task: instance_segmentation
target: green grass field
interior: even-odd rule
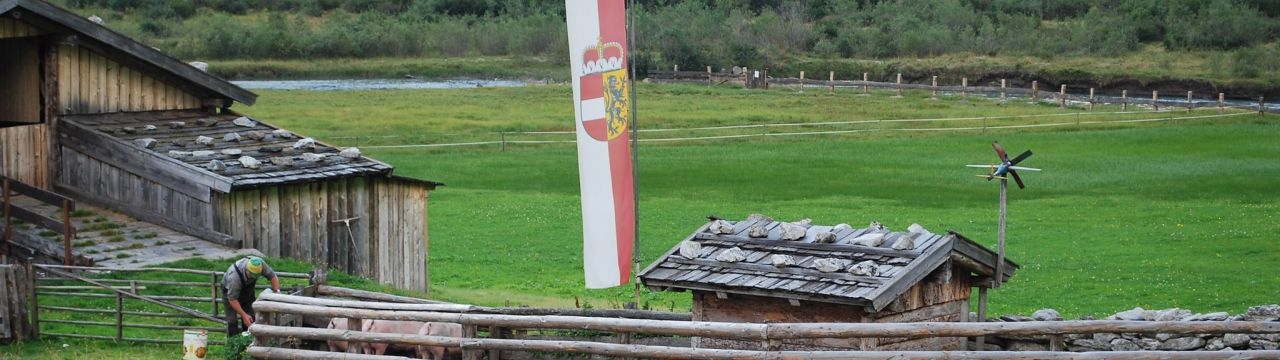
[[[1008,285],[991,293],[991,315],[1056,308],[1066,317],[1101,316],[1136,307],[1241,312],[1250,306],[1274,303],[1280,298],[1280,279],[1270,271],[1280,265],[1280,245],[1271,238],[1280,228],[1280,124],[1274,116],[1249,115],[1207,119],[1177,119],[1183,112],[1101,115],[1118,109],[1103,106],[1093,113],[1011,101],[1001,107],[988,100],[930,99],[922,92],[893,99],[888,92],[866,96],[786,89],[762,91],[682,85],[640,84],[638,99],[641,129],[753,124],[972,117],[1011,118],[946,122],[946,126],[1019,124],[1049,121],[1172,118],[1155,122],[980,131],[876,131],[845,134],[645,143],[639,145],[640,261],[646,266],[705,222],[708,214],[737,220],[758,212],[784,220],[811,218],[818,224],[850,223],[858,227],[875,219],[898,231],[916,222],[937,233],[951,229],[994,248],[998,185],[973,176],[979,172],[963,166],[994,161],[989,142],[998,140],[1013,153],[1032,148],[1036,154],[1023,165],[1046,169],[1025,175],[1027,190],[1010,189],[1008,256],[1022,267]],[[444,148],[364,148],[365,154],[396,165],[396,173],[448,183],[431,195],[429,208],[432,298],[484,305],[583,306],[614,308],[633,300],[631,286],[585,291],[581,271],[581,220],[575,147],[568,144]],[[387,145],[488,136],[497,131],[561,131],[573,129],[569,87],[565,85],[512,88],[338,92],[261,91],[259,105],[236,110],[335,145],[353,145],[351,136],[384,137]],[[103,342],[50,339],[0,349],[0,358],[134,359],[140,351],[160,359],[179,353],[176,346],[124,346]],[[689,294],[645,292],[640,305],[659,310],[688,310]],[[888,130],[906,130],[942,126],[932,122],[890,124]],[[1196,115],[1217,114],[1215,110],[1197,110]],[[173,266],[209,267],[200,262]]]
[[[952,229],[994,247],[996,229],[997,185],[980,179],[962,165],[992,162],[991,140],[1000,140],[1009,151],[1035,150],[1027,165],[1047,170],[1026,175],[1029,189],[1011,191],[1008,255],[1023,266],[1009,285],[993,293],[992,314],[1027,313],[1042,307],[1056,308],[1067,316],[1104,315],[1136,306],[1236,312],[1280,298],[1280,279],[1265,272],[1280,264],[1280,246],[1267,238],[1279,229],[1276,200],[1280,193],[1280,130],[1273,117],[1248,116],[1215,119],[1166,121],[1129,125],[1062,127],[1012,131],[881,132],[674,143],[644,143],[639,147],[640,261],[646,265],[704,223],[707,214],[739,219],[757,211],[781,219],[813,218],[819,224],[882,222],[898,230],[916,222],[936,232]],[[489,305],[571,306],[577,301],[600,307],[617,307],[633,298],[630,286],[593,292],[582,289],[580,247],[581,227],[575,147],[566,144],[507,148],[366,149],[365,153],[398,166],[396,173],[448,183],[432,195],[430,209],[432,285],[437,298]],[[260,105],[240,111],[321,139],[351,136],[398,136],[389,142],[416,143],[438,133],[471,134],[501,131],[572,130],[572,112],[567,85],[463,90],[332,92],[263,91]],[[811,90],[801,94],[791,89],[756,91],[706,86],[641,84],[637,101],[641,129],[774,123],[1063,114],[1072,119],[1090,120],[1178,116],[1182,113],[1106,115],[1012,102],[1001,107],[987,100],[930,99],[922,92],[898,99],[885,92],[867,96]],[[643,304],[658,309],[688,309],[687,293],[643,293]],[[999,120],[1006,124],[1042,121],[1035,118]],[[1119,110],[1100,106],[1095,113]],[[349,138],[334,143],[353,145]]]

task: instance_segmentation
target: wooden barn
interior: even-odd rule
[[[971,288],[995,286],[997,254],[957,233],[933,234],[915,224],[907,232],[893,232],[876,223],[860,230],[846,225],[820,226],[802,222],[779,222],[758,214],[741,221],[713,220],[692,234],[640,273],[641,282],[652,290],[692,291],[694,321],[769,323],[812,322],[852,323],[865,322],[968,322]],[[892,338],[796,340],[765,346],[759,343],[703,338],[694,340],[694,347],[760,350],[963,350],[964,338],[932,338],[912,340]],[[1018,265],[1006,260],[1002,270],[1004,281],[1012,276]]]
[[[53,190],[79,201],[116,210],[134,217],[226,245],[258,249],[266,255],[314,261],[407,289],[427,290],[427,196],[438,183],[394,176],[392,166],[360,155],[357,149],[339,149],[231,111],[234,102],[252,106],[257,95],[61,8],[39,0],[0,0],[0,117],[0,175],[40,188]]]

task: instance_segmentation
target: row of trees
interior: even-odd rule
[[[633,23],[637,49],[647,61],[688,66],[739,64],[755,67],[770,66],[797,56],[845,58],[921,57],[952,53],[1048,56],[1115,56],[1136,50],[1142,43],[1159,43],[1174,50],[1225,50],[1257,53],[1260,45],[1273,43],[1280,28],[1280,0],[943,0],[921,1],[885,0],[634,0]],[[521,0],[64,0],[62,4],[84,12],[107,11],[121,22],[109,25],[187,58],[261,58],[510,55],[566,59],[563,1]]]

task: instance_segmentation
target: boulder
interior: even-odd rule
[[[859,236],[855,238],[850,241],[851,244],[869,247],[877,247],[884,242],[885,234],[877,232],[875,233],[870,233]]]
[[[769,231],[765,227],[758,225],[751,225],[748,229],[748,236],[752,238],[764,238],[768,236]]]
[[[1067,350],[1073,352],[1081,352],[1104,351],[1110,350],[1109,344],[1097,341],[1097,340],[1085,338],[1086,339],[1080,339],[1070,342],[1067,346]]]
[[[679,254],[684,257],[690,259],[694,259],[699,258],[701,254],[702,247],[699,243],[692,241],[686,241],[681,242],[679,250]]]
[[[276,129],[270,133],[280,138],[289,139],[293,138],[294,136],[292,133],[286,130],[280,129]]]
[[[1205,346],[1206,342],[1205,340],[1198,337],[1178,337],[1180,338],[1175,338],[1164,341],[1162,341],[1158,348],[1160,350],[1183,351],[1195,350]]]
[[[1189,317],[1184,320],[1188,321],[1223,321],[1227,320],[1230,315],[1226,312],[1213,312],[1215,313],[1201,314],[1197,314]]]
[[[745,252],[738,247],[734,247],[720,252],[716,255],[715,260],[724,262],[735,263],[746,259]]]
[[[214,139],[211,137],[201,135],[196,138],[195,143],[201,145],[212,146],[213,144]]]
[[[157,130],[157,127],[154,125],[145,125],[143,128],[144,131],[152,131]]]
[[[237,142],[241,141],[241,135],[235,132],[231,132],[224,135],[223,140],[226,142]]]
[[[1125,339],[1113,339],[1110,344],[1111,351],[1140,351],[1141,347],[1132,341]]]
[[[1220,338],[1215,337],[1207,341],[1207,342],[1203,348],[1203,350],[1208,351],[1215,351],[1222,350],[1227,348],[1225,345],[1224,341]]]
[[[837,238],[835,233],[824,231],[815,233],[815,243],[833,243]]]
[[[1280,318],[1280,304],[1271,304],[1270,305],[1252,306],[1246,312],[1245,314],[1256,321],[1273,321]]]
[[[191,156],[191,152],[172,150],[171,149],[168,153],[169,156],[175,158],[181,158]]]
[[[709,226],[708,231],[713,234],[732,234],[734,231],[734,225],[726,221],[717,219],[712,222]]]
[[[219,122],[215,119],[207,118],[203,118],[201,119],[197,119],[196,122],[197,125],[205,127],[210,127],[215,126]]]
[[[1141,321],[1149,319],[1148,315],[1148,311],[1140,307],[1135,307],[1134,309],[1120,312],[1108,317],[1109,320],[1114,320]]]
[[[1246,349],[1248,346],[1251,339],[1249,335],[1236,333],[1228,333],[1223,336],[1222,340],[1225,346],[1236,349]]]
[[[867,261],[860,262],[850,267],[849,272],[854,275],[867,276],[875,276],[879,274],[878,267],[875,262],[870,260],[865,260]]]
[[[304,153],[300,156],[304,161],[315,162],[323,160],[327,156],[324,154]]]
[[[832,258],[824,258],[813,261],[813,264],[818,271],[825,273],[829,273],[843,270],[847,263],[845,260]]]
[[[297,149],[304,148],[313,148],[315,145],[315,140],[311,138],[304,138],[297,141],[292,147]]]
[[[234,156],[242,154],[243,151],[241,149],[233,148],[227,148],[229,149],[224,149],[220,151],[221,153],[225,155]]]
[[[254,158],[249,156],[241,156],[238,160],[244,168],[254,169],[258,169],[260,166],[260,162]]]
[[[832,232],[838,232],[842,230],[850,230],[852,229],[850,225],[846,223],[840,223],[842,224],[835,225],[832,230]]]
[[[773,266],[777,267],[781,267],[794,266],[796,263],[793,257],[789,255],[781,254],[773,254],[770,258]]]
[[[892,245],[891,248],[895,250],[905,251],[914,249],[914,242],[910,236],[904,235],[897,238]]]
[[[1256,339],[1249,341],[1249,350],[1278,350],[1277,342],[1267,340]]]
[[[242,116],[233,120],[233,124],[243,127],[252,128],[256,126],[256,122],[246,117]]]
[[[1046,308],[1035,311],[1032,315],[1032,318],[1038,321],[1059,321],[1063,320],[1059,312],[1054,309]]]
[[[270,157],[270,162],[275,165],[282,166],[294,166],[294,161],[292,157]]]
[[[195,158],[206,158],[211,156],[215,154],[215,152],[213,151],[204,150],[201,150],[197,151],[193,151],[191,155]]]
[[[209,162],[205,166],[207,170],[218,172],[226,170],[226,165],[221,161],[214,159]]]
[[[784,222],[780,224],[781,236],[783,240],[791,241],[802,240],[806,235],[808,229],[795,223],[788,223]]]

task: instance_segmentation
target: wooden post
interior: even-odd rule
[[[115,327],[116,325],[115,341],[120,342],[123,337],[123,295],[117,293],[116,300],[116,320]]]
[[[28,294],[30,298],[30,308],[29,313],[31,320],[31,330],[33,339],[39,339],[40,335],[39,316],[39,305],[37,291],[37,281],[38,277],[34,269],[34,257],[28,257],[26,266],[27,276],[29,280],[29,290]]]
[[[902,77],[901,73],[897,73],[896,80],[896,96],[901,98],[902,94]]]
[[[834,95],[835,91],[834,76],[834,71],[830,71],[829,74],[829,94]]]
[[[1121,105],[1122,103],[1122,111],[1127,111],[1127,104],[1128,106],[1127,99],[1127,90],[1122,90]]]
[[[805,80],[805,71],[800,71],[799,82],[799,92],[802,93],[804,92]]]
[[[1265,107],[1264,96],[1260,96],[1259,98],[1258,107],[1259,116],[1264,116],[1265,114]]]
[[[1219,113],[1221,114],[1224,113],[1225,108],[1224,105],[1224,93],[1219,93],[1218,100]]]
[[[1007,197],[1008,179],[1001,179],[999,197],[998,234],[998,243],[997,260],[995,272],[993,288],[997,288],[1001,287],[1003,279],[1003,271],[1005,248],[1005,237],[1007,206]]]
[[[362,331],[363,325],[364,320],[356,318],[347,318],[347,331],[353,331],[358,332]],[[349,341],[348,344],[347,353],[361,353],[362,344],[354,341]]]
[[[937,76],[932,76],[932,99],[937,100],[938,96],[938,91]]]
[[[967,100],[967,77],[962,77],[962,100]]]
[[[680,65],[676,64],[674,65],[673,66],[673,72],[674,72],[678,73],[679,69],[678,71],[678,66]]]
[[[1066,84],[1062,84],[1060,89],[1059,100],[1059,104],[1060,108],[1065,108],[1065,94],[1067,86]]]
[[[869,75],[866,71],[863,74],[863,81],[864,95],[869,95]]]
[[[462,360],[480,360],[480,357],[482,350],[464,348],[462,350]],[[463,331],[462,338],[473,339],[477,337],[477,326],[473,324],[463,324]]]
[[[977,322],[985,322],[986,318],[988,298],[988,286],[979,286],[979,298],[978,317]],[[985,346],[985,336],[980,336],[976,338],[977,349],[974,351],[983,351]]]
[[[1006,79],[1001,79],[1000,86],[1000,100],[1002,101],[1006,100]]]
[[[1187,109],[1187,113],[1189,114],[1191,113],[1193,108],[1192,99],[1193,95],[1193,91],[1189,90],[1188,92],[1187,90],[1187,101],[1186,105]]]
[[[766,90],[768,90],[770,86],[769,77],[768,72],[770,71],[766,68],[765,70],[761,72],[761,81],[762,79],[764,86],[762,87]]]
[[[219,308],[218,304],[220,299],[218,295],[220,286],[217,280],[217,273],[210,273],[211,283],[211,306],[212,312],[210,313],[215,316],[219,315]]]
[[[1039,102],[1038,91],[1038,81],[1033,81],[1032,84],[1032,103],[1035,104]]]
[[[1089,106],[1088,108],[1090,112],[1094,109],[1095,99],[1095,88],[1091,87],[1089,91]]]
[[[8,257],[11,253],[12,224],[11,217],[10,190],[9,178],[0,177],[0,191],[4,191],[2,197],[3,202],[4,230],[2,236],[3,244],[3,248],[0,248],[0,253]]]
[[[64,254],[64,265],[69,266],[73,265],[74,261],[72,251],[72,239],[74,235],[70,214],[72,205],[70,199],[64,199],[62,205],[63,238]]]
[[[710,86],[714,85],[713,77],[712,68],[711,66],[707,66],[706,69],[707,69],[707,73],[708,85]]]
[[[1153,109],[1153,111],[1159,111],[1158,98],[1158,91],[1153,89],[1152,94],[1152,98],[1151,102]]]
[[[742,74],[744,79],[744,88],[752,88],[751,84],[752,78],[751,74],[748,68],[744,67],[742,69]]]
[[[492,339],[503,339],[503,328],[499,326],[494,325],[489,327],[489,337]],[[488,352],[488,360],[497,360],[501,359],[501,351],[497,349],[490,349]]]

